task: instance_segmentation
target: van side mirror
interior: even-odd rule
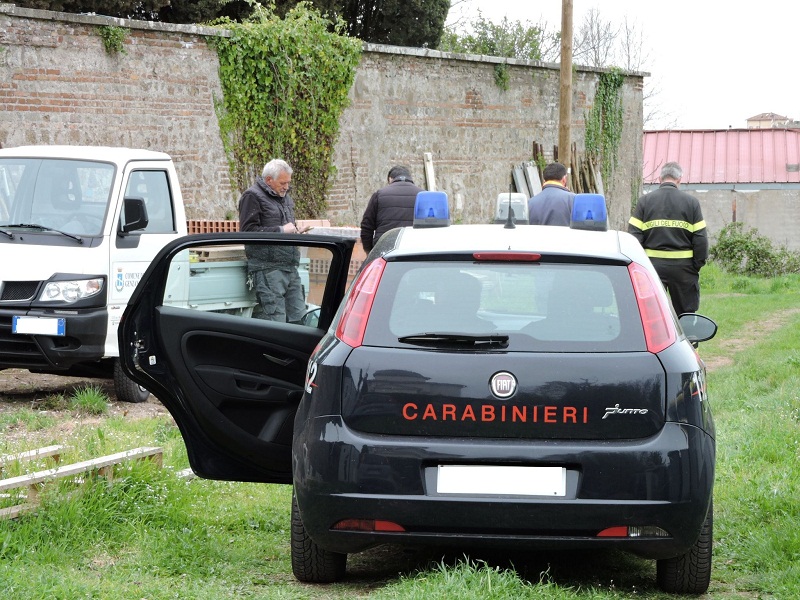
[[[149,222],[145,203],[143,198],[139,197],[125,197],[123,201],[123,207],[119,230],[120,235],[125,235],[133,231],[141,230],[147,227]]]

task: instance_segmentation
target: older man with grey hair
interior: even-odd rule
[[[699,271],[704,266],[708,256],[708,244],[707,231],[699,201],[688,193],[681,191],[679,187],[683,172],[678,162],[668,162],[661,168],[659,188],[639,198],[629,221],[628,231],[639,240],[653,264],[669,294],[675,311],[678,315],[698,311],[700,302]]]
[[[281,245],[247,245],[246,249],[248,274],[259,303],[254,312],[254,316],[262,319],[287,322],[299,322],[306,310],[304,292],[298,272],[300,255],[297,247]],[[273,159],[264,166],[261,176],[241,196],[238,204],[240,232],[302,233],[308,229],[297,229],[294,213],[294,203],[289,193],[293,169],[282,159]]]

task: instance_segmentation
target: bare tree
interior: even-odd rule
[[[598,9],[592,7],[585,16],[573,41],[573,59],[576,63],[594,67],[601,67],[610,65],[613,61],[613,50],[619,31],[611,22],[603,19]]]
[[[616,56],[618,65],[627,71],[648,72],[650,63],[650,55],[645,42],[645,37],[642,29],[636,21],[632,22],[626,17],[620,27],[618,37],[616,41]],[[644,79],[643,90],[643,125],[645,129],[652,128],[657,123],[661,123],[662,128],[673,128],[676,123],[676,118],[672,115],[665,112],[659,102],[659,96],[661,91],[659,78],[651,76]]]

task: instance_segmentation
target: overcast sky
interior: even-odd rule
[[[664,3],[645,0],[573,0],[573,30],[577,32],[585,14],[594,7],[604,20],[620,23],[625,16],[644,33],[643,53],[650,57],[642,70],[651,73],[648,83],[656,92],[653,104],[660,114],[656,121],[647,124],[646,128],[714,129],[746,127],[746,118],[770,111],[800,121],[800,74],[796,63],[800,54],[800,4],[795,0],[745,4],[721,0],[673,0]],[[506,15],[511,21],[547,22],[553,30],[560,30],[562,0],[462,0],[467,18],[480,10],[484,18],[498,22]],[[458,17],[458,8],[453,8],[448,21]]]

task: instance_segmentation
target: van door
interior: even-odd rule
[[[118,205],[115,223],[111,233],[109,284],[109,332],[106,356],[118,356],[116,330],[123,311],[132,293],[154,256],[169,242],[185,232],[185,227],[176,220],[183,217],[182,207],[176,207],[176,198],[180,199],[179,190],[172,189],[170,171],[164,162],[138,162],[134,168],[127,170],[123,183],[124,197],[136,197],[144,199],[149,224],[143,229],[126,233],[121,232],[123,202]]]

